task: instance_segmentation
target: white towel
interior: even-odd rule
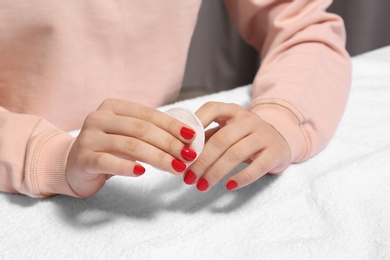
[[[327,148],[317,156],[307,162],[293,165],[281,176],[265,176],[255,183],[237,191],[226,191],[223,181],[206,193],[200,193],[192,186],[185,185],[181,176],[176,176],[147,167],[145,174],[138,178],[112,177],[107,184],[96,196],[84,200],[61,196],[45,200],[39,200],[17,195],[0,194],[0,259],[30,259],[252,259],[390,259],[390,47],[353,59],[353,86],[345,115],[334,138]],[[185,107],[193,112],[203,103],[212,100],[238,103],[246,107],[250,98],[250,86],[185,101],[161,108],[162,112],[171,107]]]

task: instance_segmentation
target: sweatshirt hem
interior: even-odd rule
[[[72,189],[66,179],[65,172],[69,152],[72,146],[74,139],[68,134],[58,130],[54,131],[46,132],[35,138],[30,145],[35,146],[31,158],[31,163],[26,167],[30,180],[31,190],[34,196],[44,198],[53,196],[57,194],[70,195],[68,196],[79,197]]]
[[[281,134],[288,144],[290,148],[290,155],[291,153],[290,163],[295,163],[304,161],[309,157],[312,149],[310,138],[303,126],[304,118],[292,105],[285,101],[276,99],[262,99],[260,100],[256,100],[250,105],[249,110],[256,113],[264,120],[270,124]]]

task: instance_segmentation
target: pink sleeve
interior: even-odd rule
[[[231,16],[245,40],[255,47],[261,54],[262,63],[253,83],[252,101],[248,109],[258,114],[277,129],[289,144],[291,151],[291,162],[301,162],[315,155],[325,147],[332,137],[340,121],[347,101],[351,80],[351,60],[345,49],[345,31],[343,22],[341,18],[325,11],[330,4],[332,0],[298,0],[294,1],[250,0],[224,0]]]
[[[69,151],[74,139],[68,134],[56,128],[45,120],[41,118],[34,116],[12,113],[0,107],[0,191],[12,193],[18,193],[39,198],[49,197],[55,194],[64,194],[77,197],[70,187],[65,177],[65,169]]]

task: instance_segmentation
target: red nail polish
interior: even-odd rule
[[[133,168],[133,172],[134,174],[139,176],[145,173],[145,168],[143,166],[139,165],[135,165],[134,170]]]
[[[182,162],[179,160],[175,159],[173,160],[172,161],[172,166],[174,169],[175,170],[178,172],[182,172],[186,169],[186,165]]]
[[[185,145],[181,151],[181,156],[187,161],[193,161],[196,157],[197,155],[195,151],[190,148],[186,146]]]
[[[195,135],[195,133],[192,129],[185,127],[183,127],[180,132],[181,136],[186,139],[188,140],[192,139]]]
[[[193,184],[194,183],[196,179],[196,175],[195,174],[192,170],[188,170],[185,174],[184,178],[184,182],[189,185]]]
[[[201,178],[198,182],[196,186],[199,191],[205,191],[208,187],[209,185],[206,179],[205,178]]]
[[[230,180],[230,181],[226,183],[226,187],[228,190],[232,190],[238,187],[238,185],[236,181],[232,180]]]

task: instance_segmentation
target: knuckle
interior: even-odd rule
[[[139,108],[140,110],[140,115],[142,115],[142,117],[145,121],[152,122],[156,111],[156,110],[148,108],[150,107],[145,107],[143,106]]]
[[[98,110],[93,112],[92,112],[87,115],[84,121],[83,128],[82,126],[83,129],[96,128],[104,128],[105,124],[108,122],[112,121],[112,119],[107,111]]]
[[[231,107],[232,109],[239,110],[243,108],[239,105],[235,103],[228,103],[227,105]]]
[[[210,140],[209,142],[218,149],[222,149],[226,147],[227,145],[227,138],[220,135],[214,135]]]
[[[124,150],[126,154],[134,154],[140,151],[142,148],[139,141],[137,139],[131,138],[126,138],[124,142],[116,145],[121,146],[123,145]]]
[[[168,151],[174,151],[178,150],[178,145],[176,139],[172,138],[173,137],[168,137],[167,139],[166,137],[165,143],[167,147]]]
[[[157,163],[157,165],[162,165],[160,166],[166,165],[168,160],[167,159],[166,154],[163,152],[157,152],[155,155],[155,160]]]
[[[149,134],[150,131],[152,126],[149,122],[141,120],[136,120],[132,125],[132,126],[134,133],[135,136],[141,138]]]
[[[112,107],[113,107],[116,102],[118,102],[118,100],[113,98],[107,98],[103,101],[107,106]]]
[[[222,172],[224,172],[219,169],[220,168],[214,167],[212,167],[208,170],[207,175],[212,177],[210,178],[215,181],[219,181],[223,176]]]
[[[204,172],[209,166],[207,161],[203,156],[199,156],[194,164],[196,164],[197,169],[198,169],[202,172]]]
[[[226,154],[228,160],[231,161],[235,161],[233,162],[239,161],[241,162],[243,160],[248,158],[242,158],[242,154],[243,154],[241,150],[237,149],[230,149]]]
[[[106,98],[101,104],[98,109],[105,108],[112,108],[113,104],[116,101],[112,98]]]
[[[266,167],[268,166],[264,163],[264,160],[261,161],[263,162],[259,164],[259,163],[257,164],[256,171],[260,173],[265,174],[267,173],[267,169],[270,167]],[[258,157],[257,161],[259,159]],[[270,164],[270,162],[267,163]]]
[[[98,121],[100,117],[98,112],[95,111],[90,113],[86,116],[84,123],[84,125],[95,125]]]
[[[209,110],[213,110],[217,108],[218,107],[218,103],[214,101],[210,101],[206,102],[203,106],[205,109]]]
[[[182,122],[174,118],[170,118],[168,122],[167,123],[167,129],[170,133],[174,133],[177,132],[177,129],[181,129],[185,124]]]
[[[245,184],[246,183],[248,184],[254,182],[256,179],[255,175],[250,173],[250,172],[245,169],[242,172],[241,177]]]

